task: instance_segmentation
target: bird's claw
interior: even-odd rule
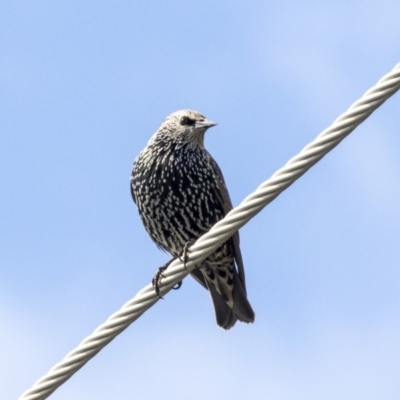
[[[163,298],[160,293],[160,288],[159,286],[161,278],[164,278],[163,273],[167,268],[169,264],[168,262],[167,264],[159,268],[155,275],[153,276],[152,281],[152,285],[157,295],[160,299],[164,299]]]
[[[179,282],[171,288],[174,290],[176,290],[180,289],[181,285],[182,287],[182,281]]]
[[[190,239],[190,240],[186,242],[181,252],[178,257],[180,261],[184,264],[185,270],[186,268],[186,263],[188,262],[189,258],[188,256],[190,252],[189,249],[195,242],[195,240],[194,239]]]
[[[164,276],[163,273],[168,267],[175,259],[176,258],[173,258],[163,266],[159,268],[155,275],[153,276],[152,281],[152,285],[157,295],[160,299],[165,299],[161,296],[160,291],[160,286],[159,288],[161,278],[165,277]],[[180,281],[171,288],[174,290],[178,290],[182,285],[182,281]]]

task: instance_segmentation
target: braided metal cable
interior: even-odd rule
[[[215,224],[211,230],[200,238],[190,248],[190,258],[186,265],[186,270],[181,260],[174,260],[164,273],[160,285],[160,292],[163,296],[176,284],[186,277],[190,271],[198,265],[261,210],[338,144],[387,99],[395,93],[400,87],[400,62],[391,72],[386,75],[373,87],[369,90],[330,126],[319,135],[298,154],[290,160],[269,179],[260,185],[257,190],[247,197],[222,220]],[[109,317],[107,321],[96,329],[92,334],[85,339],[59,363],[54,366],[49,372],[34,384],[32,388],[21,395],[20,400],[37,400],[46,398],[113,339],[159,300],[152,286],[148,285],[118,311]]]

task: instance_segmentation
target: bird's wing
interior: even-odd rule
[[[210,156],[211,164],[215,174],[217,183],[217,187],[213,187],[216,197],[221,205],[225,216],[233,208],[232,204],[226,184],[221,170],[215,160]],[[239,244],[240,240],[238,231],[231,237],[234,252],[234,256],[238,269],[239,277],[245,290],[245,275],[243,261]]]

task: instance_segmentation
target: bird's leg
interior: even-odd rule
[[[163,273],[168,267],[176,258],[172,258],[171,260],[167,262],[164,266],[160,267],[152,279],[152,283],[157,295],[160,299],[164,298],[160,295],[160,291],[159,284],[162,277],[163,279]],[[186,242],[182,250],[178,256],[179,260],[184,264],[186,270],[186,264],[188,260],[189,249],[195,242],[194,238]],[[175,285],[172,289],[177,290],[182,286],[182,281]]]
[[[164,298],[160,295],[160,291],[159,284],[161,279],[163,276],[164,278],[163,273],[174,260],[176,258],[172,258],[172,259],[165,264],[166,265],[161,266],[153,277],[152,280],[152,284],[158,297],[161,299],[163,299]]]
[[[179,260],[184,264],[185,270],[186,268],[186,263],[187,263],[189,258],[188,255],[190,253],[189,248],[194,244],[196,240],[192,239],[190,239],[190,240],[186,242],[181,252],[178,257],[179,257]]]
[[[172,258],[171,260],[167,262],[164,266],[160,267],[152,279],[152,284],[158,297],[162,300],[164,298],[160,295],[160,291],[159,284],[162,277],[163,279],[163,273],[168,267],[176,258]],[[182,285],[182,281],[174,285],[172,289],[174,290],[178,290],[181,286]]]

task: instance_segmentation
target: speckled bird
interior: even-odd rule
[[[134,163],[131,178],[131,192],[146,230],[155,243],[174,257],[180,256],[186,244],[195,240],[208,231],[232,209],[232,203],[220,168],[204,146],[204,137],[207,129],[216,125],[197,112],[190,110],[181,110],[169,115],[151,138],[144,150],[139,154]],[[209,256],[200,267],[190,273],[200,284],[210,291],[215,310],[217,324],[225,329],[230,329],[238,320],[249,323],[254,321],[254,312],[246,296],[245,273],[239,243],[239,235],[237,233]]]

